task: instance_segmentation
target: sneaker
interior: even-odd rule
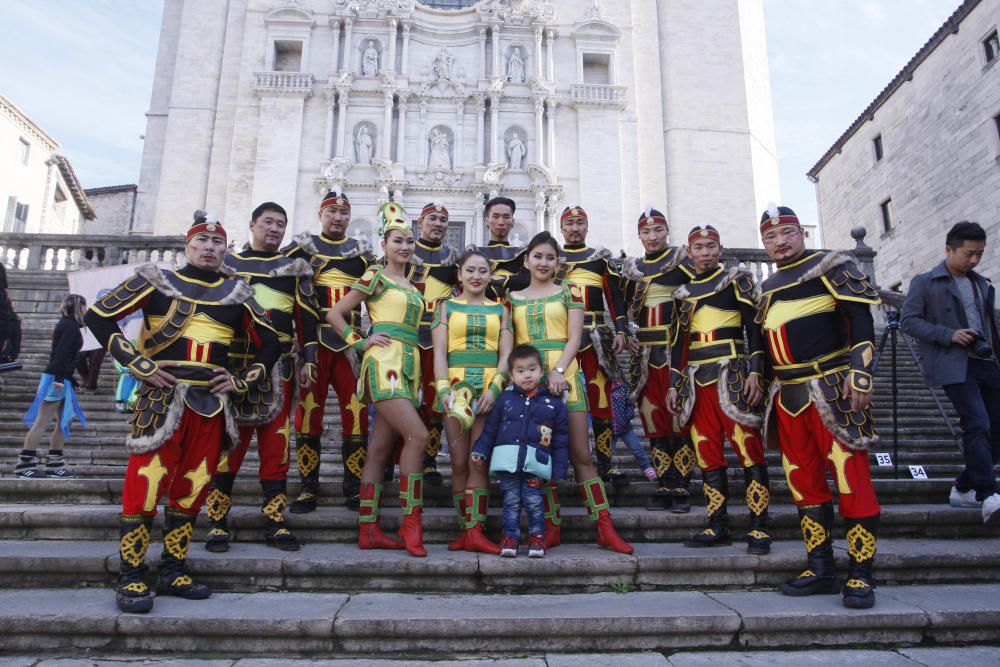
[[[528,544],[528,558],[543,558],[546,556],[546,552],[544,544],[544,533],[537,533],[529,537]]]
[[[15,476],[19,478],[28,479],[42,479],[46,476],[44,472],[35,467],[19,469],[15,471]]]
[[[982,501],[982,514],[984,524],[989,526],[1000,525],[1000,494],[995,493]]]
[[[658,480],[658,476],[654,468],[649,467],[644,469],[644,473],[647,479],[654,482]]]
[[[45,478],[54,478],[65,479],[76,478],[76,474],[71,469],[63,467],[52,469],[46,469],[45,474]]]
[[[508,558],[516,558],[519,545],[519,541],[517,538],[505,535],[500,543],[500,556]]]
[[[949,501],[950,507],[961,508],[982,508],[983,502],[976,499],[976,494],[974,490],[970,490],[966,492],[962,492],[958,491],[957,487],[953,486],[950,492]]]

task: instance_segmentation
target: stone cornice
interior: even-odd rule
[[[0,110],[8,117],[23,131],[31,136],[38,141],[46,145],[48,152],[53,152],[59,148],[59,143],[47,134],[26,115],[19,107],[0,93]]]

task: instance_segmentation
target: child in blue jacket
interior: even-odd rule
[[[541,384],[543,370],[540,352],[530,345],[519,345],[510,353],[508,364],[512,385],[500,395],[490,413],[482,433],[473,447],[472,458],[478,462],[490,458],[490,471],[499,479],[503,493],[503,538],[500,544],[502,557],[516,557],[520,541],[520,513],[522,504],[527,515],[529,528],[528,557],[545,557],[545,525],[543,503],[545,482],[565,478],[568,464],[568,442],[569,432],[568,413],[562,399],[550,394],[546,386]]]

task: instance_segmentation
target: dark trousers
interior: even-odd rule
[[[969,358],[965,383],[944,385],[944,390],[959,415],[963,434],[965,468],[956,479],[955,485],[960,493],[975,489],[978,501],[997,492],[995,466],[1000,460],[1000,367],[996,362]]]
[[[81,384],[84,388],[91,389],[96,389],[102,363],[107,352],[102,348],[96,348],[79,354],[77,366],[77,371],[81,378]]]

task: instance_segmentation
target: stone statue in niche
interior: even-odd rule
[[[435,128],[432,131],[430,138],[430,152],[428,162],[428,169],[433,170],[439,169],[450,171],[452,167],[450,155],[450,141],[447,134]]]
[[[454,56],[446,49],[442,49],[435,58],[433,62],[433,72],[436,80],[451,80],[452,70],[454,62]]]
[[[363,54],[362,68],[364,76],[373,77],[378,75],[379,69],[379,57],[378,52],[374,46],[374,40],[369,40],[368,45]]]
[[[519,46],[514,46],[508,59],[507,70],[507,78],[513,83],[523,83],[525,80],[525,72],[524,61],[521,55],[521,50]]]
[[[514,134],[509,141],[507,145],[507,151],[509,159],[508,165],[511,170],[519,170],[523,168],[522,165],[526,149],[524,144],[518,136]]]
[[[373,153],[373,147],[374,141],[367,126],[362,126],[359,131],[356,138],[356,145],[358,160],[358,164],[365,165],[370,165]]]

